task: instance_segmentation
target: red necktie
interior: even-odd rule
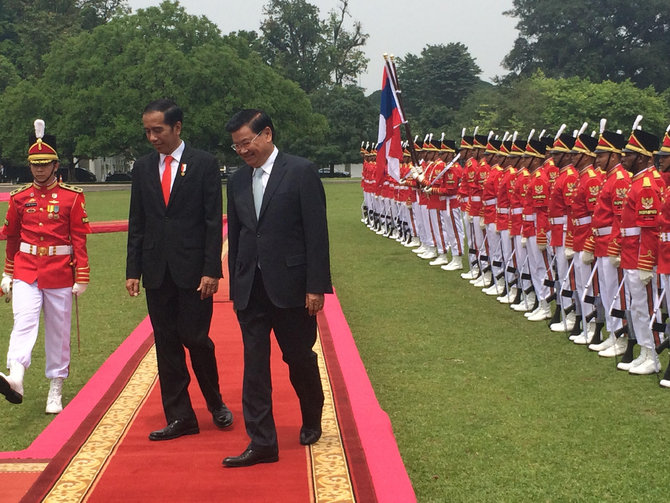
[[[171,168],[172,156],[169,155],[165,157],[165,169],[161,181],[162,191],[165,203],[166,207],[169,200],[170,195],[171,177]]]

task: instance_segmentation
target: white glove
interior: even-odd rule
[[[479,225],[480,229],[485,230],[486,228],[486,223],[485,223],[483,218],[480,217],[479,221]]]
[[[420,182],[418,183],[423,183],[425,179],[425,177],[421,172],[416,179]]]
[[[474,217],[472,215],[468,215],[467,217],[468,221],[468,223],[473,223],[474,221]]]
[[[594,254],[588,251],[583,251],[581,255],[581,259],[583,263],[588,265],[593,263],[594,259]]]
[[[545,243],[538,243],[537,245],[539,250],[541,251],[545,251],[547,248],[547,244]]]
[[[80,283],[74,283],[72,290],[72,293],[78,297],[79,296],[85,292],[88,286],[88,284]]]
[[[565,257],[568,260],[572,260],[573,258],[575,253],[573,249],[569,247],[565,247],[564,251]]]
[[[521,240],[521,244],[522,248],[526,248],[527,246],[527,239],[526,237],[522,237]]]
[[[647,285],[651,280],[654,275],[653,271],[642,270],[638,270],[639,276],[640,281],[645,285]]]
[[[0,284],[2,291],[5,295],[9,295],[11,291],[12,287],[13,277],[12,275],[9,275],[3,272],[2,277]]]
[[[619,268],[621,263],[621,259],[620,256],[608,256],[609,260],[612,266],[616,268]]]

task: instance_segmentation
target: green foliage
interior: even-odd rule
[[[309,97],[315,111],[326,117],[329,125],[327,140],[322,148],[315,152],[314,161],[321,164],[334,163],[347,163],[360,162],[360,155],[355,146],[365,139],[376,138],[379,113],[379,104],[374,105],[365,99],[363,91],[356,86],[334,87],[327,89],[323,88],[316,91]]]
[[[257,107],[266,109],[275,120],[285,145],[291,146],[307,135],[317,144],[323,139],[326,128],[325,120],[312,112],[308,98],[295,84],[280,77],[253,52],[248,51],[244,59],[230,46],[225,44],[216,26],[204,17],[191,16],[176,2],[165,1],[161,6],[140,10],[134,15],[116,18],[90,32],[83,32],[55,48],[44,58],[47,65],[42,79],[8,88],[0,100],[0,105],[16,112],[13,122],[0,133],[0,143],[9,145],[5,154],[16,159],[25,158],[25,140],[35,117],[45,118],[48,132],[57,136],[60,156],[73,162],[74,157],[85,158],[122,154],[131,159],[151,150],[141,129],[141,111],[148,102],[159,97],[172,97],[185,111],[184,138],[201,148],[220,153],[222,158],[237,159],[228,147],[230,140],[222,132],[226,119],[241,108]]]
[[[365,44],[368,37],[363,31],[360,22],[354,22],[353,31],[347,31],[344,26],[345,18],[350,15],[348,11],[349,0],[341,0],[337,10],[331,11],[326,21],[319,19],[319,8],[305,0],[269,0],[264,9],[265,18],[261,25],[262,37],[260,41],[262,57],[284,76],[298,83],[302,89],[310,94],[322,86],[328,87],[332,84],[339,86],[354,83],[359,74],[365,69],[368,61],[360,48]]]
[[[402,90],[406,116],[412,120],[414,129],[427,131],[442,130],[450,124],[452,113],[460,107],[464,99],[471,94],[479,81],[477,76],[482,72],[463,43],[450,43],[446,45],[427,45],[421,52],[420,56],[408,54],[397,62],[400,86]]]
[[[44,68],[42,57],[59,42],[84,30],[89,30],[128,10],[125,0],[63,0],[59,1],[37,0],[0,0],[0,53],[6,56],[13,64],[22,78],[41,75]]]
[[[566,123],[569,130],[578,129],[585,120],[594,130],[602,117],[608,119],[608,129],[629,132],[637,114],[644,115],[643,128],[657,134],[665,130],[670,112],[670,107],[666,99],[652,88],[640,89],[628,80],[617,83],[610,81],[598,83],[576,77],[561,79],[548,78],[538,71],[530,77],[509,79],[494,88],[478,91],[465,101],[463,108],[456,116],[463,126],[472,127],[478,124],[483,130],[528,132],[533,128],[537,130],[546,128],[548,132],[555,132],[562,123]]]
[[[567,0],[559,2],[551,0],[513,0],[514,7],[504,14],[520,19],[517,25],[520,35],[513,48],[504,60],[505,67],[526,77],[541,68],[550,77],[561,78],[577,76],[597,82],[609,80],[619,82],[629,79],[638,87],[645,88],[652,85],[660,92],[670,86],[670,69],[663,63],[670,52],[670,11],[666,0],[650,0],[641,5],[625,0],[611,0],[607,2]]]

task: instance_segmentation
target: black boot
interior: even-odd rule
[[[604,322],[596,322],[594,335],[590,343],[588,344],[593,344],[597,345],[602,343],[602,339],[601,332],[604,326]]]
[[[670,337],[666,337],[657,347],[656,345],[656,352],[657,354],[661,354],[664,350],[670,347]]]
[[[581,334],[582,332],[582,318],[580,315],[576,316],[576,320],[574,325],[569,335],[572,336],[577,336]]]
[[[560,322],[561,318],[561,314],[562,308],[558,305],[556,305],[556,307],[551,319],[549,321],[549,326],[553,325],[552,324]]]
[[[667,368],[666,369],[665,374],[664,372],[663,380],[670,381],[670,363],[669,363]]]
[[[627,348],[620,361],[622,363],[629,363],[633,361],[634,360],[633,351],[636,344],[636,340],[634,339],[628,338]]]
[[[522,299],[522,295],[523,291],[522,288],[518,287],[516,291],[516,295],[512,303],[510,304],[517,304],[521,303]]]

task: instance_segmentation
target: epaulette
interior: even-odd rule
[[[10,192],[10,196],[13,196],[27,189],[33,185],[32,183],[28,183]]]
[[[617,171],[616,174],[616,178],[619,179],[623,179],[625,178],[623,173],[621,171]]]
[[[83,189],[79,187],[71,185],[61,182],[59,182],[59,186],[64,189],[79,193],[83,193]]]
[[[643,187],[651,187],[651,182],[649,178],[645,176],[643,179]]]
[[[660,173],[656,170],[652,170],[652,175],[653,173],[654,178],[658,179],[662,178],[661,177]]]
[[[535,174],[536,177],[540,177],[541,175],[541,174],[538,170]]]
[[[596,174],[593,168],[591,167],[589,167],[587,171],[588,175],[592,178],[596,176]]]

